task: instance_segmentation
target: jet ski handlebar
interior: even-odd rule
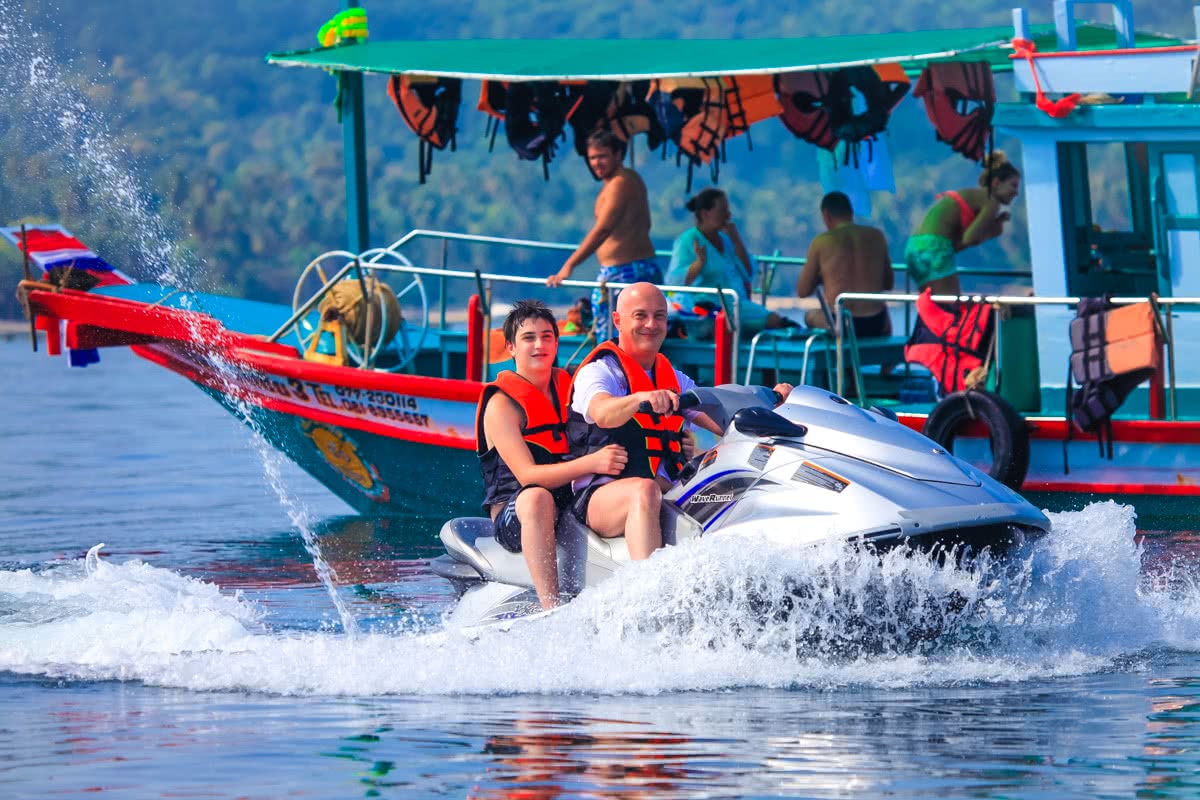
[[[705,401],[698,392],[693,390],[680,394],[677,407],[677,411],[685,411],[703,405]],[[777,406],[785,400],[784,396],[778,392],[762,389],[758,391],[768,392],[773,398],[773,405]],[[653,409],[649,401],[642,401],[638,408],[639,413],[653,413]],[[703,392],[712,390],[699,389]]]

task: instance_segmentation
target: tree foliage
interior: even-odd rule
[[[61,0],[49,10],[41,0],[0,0],[9,30],[0,32],[0,214],[0,223],[60,221],[116,265],[144,279],[166,274],[199,287],[268,300],[288,299],[299,269],[317,254],[345,244],[345,220],[341,133],[333,106],[335,79],[317,70],[279,69],[263,63],[265,52],[312,46],[319,26],[340,8],[333,0],[239,0],[130,6],[110,0]],[[471,110],[477,85],[467,86],[457,153],[437,153],[429,184],[417,185],[417,145],[386,97],[384,78],[367,76],[371,240],[383,244],[416,227],[572,242],[587,232],[596,185],[566,142],[545,182],[539,164],[520,162],[500,138],[488,153],[483,116]],[[964,0],[904,0],[867,15],[860,4],[815,0],[788,9],[771,2],[582,3],[545,0],[422,3],[405,0],[393,4],[367,3],[373,38],[580,37],[727,37],[800,36],[1007,23],[1008,5]],[[721,177],[751,250],[801,256],[818,229],[819,185],[814,147],[795,139],[775,120],[754,127],[752,153],[743,138],[730,143]],[[889,138],[898,180],[896,195],[878,196],[873,221],[887,232],[895,256],[938,190],[973,184],[977,168],[938,143],[918,104],[907,98],[897,111]],[[636,157],[652,193],[655,242],[664,249],[686,225],[683,171],[640,147]],[[1190,18],[1182,2],[1139,7],[1139,26],[1186,36]],[[979,265],[1027,265],[1020,212],[1013,233],[977,252]],[[460,248],[452,255],[457,265],[496,267],[483,252]],[[19,260],[10,248],[0,248],[0,271],[18,276]],[[0,292],[0,318],[18,315],[11,291]],[[545,272],[555,265],[518,261],[509,268]],[[778,285],[782,291],[795,276],[784,271]],[[1031,10],[1048,18],[1049,4]]]

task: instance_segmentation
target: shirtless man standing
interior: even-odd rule
[[[595,223],[580,245],[556,273],[547,279],[547,286],[557,286],[571,275],[574,269],[594,253],[601,266],[597,280],[625,283],[644,282],[662,284],[662,272],[655,260],[655,250],[649,236],[651,221],[646,187],[640,176],[632,169],[622,166],[626,144],[609,131],[598,131],[588,138],[587,158],[593,174],[604,182],[594,207]],[[595,288],[592,295],[596,340],[601,343],[612,338],[610,305],[600,288]],[[614,305],[617,292],[610,292]]]
[[[820,284],[824,285],[825,297],[833,309],[837,299],[842,292],[881,292],[893,289],[894,275],[884,234],[879,229],[854,223],[853,209],[847,196],[840,192],[831,192],[822,199],[820,209],[827,231],[816,236],[809,248],[806,262],[797,284],[797,296],[804,297],[812,295]],[[846,303],[853,316],[855,335],[861,338],[888,336],[891,332],[891,321],[885,304],[878,301],[854,300]],[[806,312],[806,323],[811,327],[828,329],[829,325],[821,308]]]

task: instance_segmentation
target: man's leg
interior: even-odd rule
[[[521,548],[529,568],[532,580],[543,608],[549,609],[560,604],[556,548],[555,528],[557,519],[557,508],[550,492],[542,487],[533,486],[522,490],[517,496],[515,507],[521,530]]]
[[[586,524],[600,536],[610,538],[624,534],[631,559],[638,560],[647,558],[662,545],[660,518],[662,491],[653,479],[625,478],[604,485],[594,490],[588,503]]]

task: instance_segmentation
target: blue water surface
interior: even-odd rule
[[[295,467],[258,445],[250,431],[183,379],[122,351],[104,352],[102,364],[78,371],[12,340],[0,343],[0,443],[0,796],[7,797],[472,797],[1195,797],[1200,789],[1200,595],[1195,534],[1160,531],[1126,507],[1104,502],[1054,516],[1054,533],[1009,564],[964,571],[900,555],[881,561],[835,547],[800,554],[759,541],[704,541],[632,566],[551,618],[510,631],[465,635],[441,624],[453,593],[426,565],[439,551],[437,509],[412,519],[363,520]],[[336,576],[336,594],[352,619],[349,633],[302,542],[301,527],[311,532]]]

